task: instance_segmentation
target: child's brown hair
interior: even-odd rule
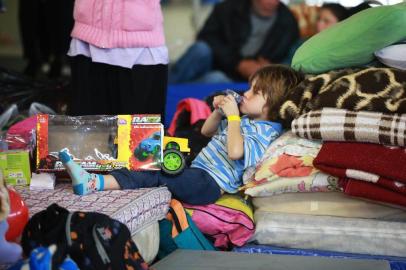
[[[304,74],[300,72],[296,71],[288,66],[284,65],[273,64],[264,67],[260,69],[251,76],[249,80],[250,85],[253,85],[253,89],[255,93],[261,92],[266,98],[266,102],[268,109],[269,107],[268,119],[272,121],[278,120],[278,114],[279,108],[283,101],[286,94],[293,88],[297,86],[300,82],[304,80]]]

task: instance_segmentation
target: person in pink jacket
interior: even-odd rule
[[[73,91],[71,113],[75,115],[114,114],[155,113],[164,115],[164,111],[166,96],[168,64],[169,60],[167,48],[165,44],[163,25],[163,17],[159,0],[111,0],[107,1],[93,0],[75,0],[74,15],[75,24],[71,34],[72,38],[68,54],[71,58],[72,86]]]

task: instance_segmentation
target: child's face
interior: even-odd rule
[[[240,105],[240,109],[241,113],[246,115],[251,118],[257,120],[267,120],[268,118],[268,108],[264,105],[266,105],[266,98],[262,93],[260,90],[256,94],[253,89],[253,85],[255,85],[255,81],[254,81],[250,89],[244,93],[244,97],[243,100]]]

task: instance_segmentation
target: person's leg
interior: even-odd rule
[[[97,190],[104,190],[104,176],[100,174],[96,174],[90,173],[81,168],[81,166],[73,161],[67,152],[59,151],[59,157],[71,178],[73,183],[73,189],[75,194],[80,195],[84,195]]]
[[[191,204],[200,205],[214,203],[221,195],[221,189],[213,178],[206,172],[200,169],[192,168],[185,169],[181,174],[174,176],[166,175],[159,171],[130,171],[126,169],[122,169],[113,171],[108,175],[104,176],[99,174],[91,174],[82,169],[79,164],[73,162],[70,157],[66,152],[60,152],[59,156],[72,179],[74,193],[80,195],[84,195],[91,192],[99,190],[133,189],[166,186],[176,199]]]
[[[203,205],[213,203],[221,196],[221,190],[217,183],[208,173],[203,170],[195,168],[186,168],[181,174],[173,176],[174,175],[168,175],[159,171],[130,171],[126,169],[115,170],[111,172],[111,176],[113,176],[114,180],[110,178],[105,180],[105,189],[110,186],[114,188],[119,185],[121,189],[131,189],[146,188],[162,186],[166,186],[173,196],[175,198],[183,202],[196,205]]]
[[[51,49],[52,58],[50,64],[50,70],[48,74],[49,78],[59,78],[62,74],[62,68],[65,63],[66,59],[65,55],[69,49],[70,40],[71,40],[70,34],[73,28],[74,21],[73,18],[73,14],[74,0],[61,0],[57,1],[51,0],[46,1],[51,8],[51,13],[48,15],[50,19],[49,23],[53,25],[50,32],[50,37],[52,46]]]
[[[92,62],[90,58],[81,55],[70,58],[71,66],[71,81],[72,89],[70,115],[87,115],[112,114],[112,105],[116,103],[112,98],[117,86],[113,83],[115,82],[116,70],[121,68],[105,64]]]
[[[40,45],[38,37],[39,23],[39,12],[40,0],[19,0],[19,8],[18,15],[21,38],[23,50],[23,56],[27,61],[27,65],[24,71],[24,74],[29,76],[36,77],[40,74],[41,70],[42,62],[42,58],[40,49]]]
[[[212,50],[206,42],[201,41],[197,41],[192,45],[170,69],[169,74],[169,84],[182,83],[192,81],[200,77],[212,69]]]
[[[228,77],[224,72],[217,70],[213,71],[212,71],[205,74],[193,82],[200,83],[229,83],[234,81]]]
[[[160,114],[163,120],[165,110],[167,86],[168,70],[168,66],[160,64],[158,65],[136,65],[131,69],[122,68],[118,76],[116,86],[117,90],[115,93],[119,101],[116,114]]]

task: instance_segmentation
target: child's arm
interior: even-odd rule
[[[228,120],[227,148],[228,156],[231,160],[238,160],[244,157],[244,139],[241,133],[240,122],[242,121],[238,120]],[[239,111],[238,106],[235,100],[235,98],[229,95],[223,99],[219,106],[227,117],[232,116],[239,116]]]
[[[212,137],[216,132],[221,121],[222,117],[221,113],[218,111],[219,105],[223,100],[225,96],[224,95],[214,96],[213,103],[214,110],[211,114],[206,120],[202,127],[201,132],[204,136],[208,137]]]

